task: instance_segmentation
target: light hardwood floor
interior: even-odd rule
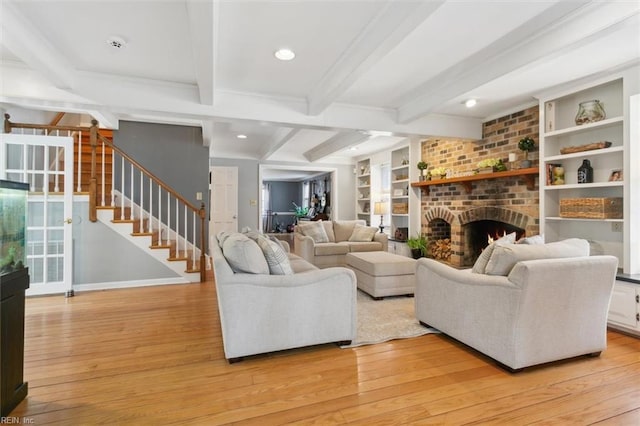
[[[352,349],[326,345],[253,357],[231,366],[224,360],[214,285],[209,283],[80,293],[68,300],[60,296],[27,299],[25,379],[29,381],[29,396],[11,414],[39,425],[53,423],[79,425],[103,423],[128,425],[195,424],[358,424],[377,425],[400,424],[573,424],[640,425],[640,339],[609,331],[609,348],[598,358],[584,357],[510,374],[484,356],[444,336],[434,334]]]

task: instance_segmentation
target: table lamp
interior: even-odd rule
[[[388,206],[386,202],[375,202],[374,207],[374,214],[379,215],[380,215],[380,226],[379,224],[380,233],[383,233],[384,225],[383,226],[383,222],[384,214],[385,216],[388,212]]]

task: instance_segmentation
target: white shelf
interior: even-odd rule
[[[584,132],[600,128],[605,128],[617,125],[622,124],[624,120],[623,116],[619,116],[611,118],[592,123],[585,124],[583,125],[570,127],[549,132],[545,133],[544,136],[546,138],[570,134],[575,134]]]
[[[407,169],[409,168],[409,165],[407,164],[405,165],[401,165],[392,167],[391,170],[393,171]]]
[[[556,161],[575,158],[582,158],[586,156],[592,156],[605,155],[615,153],[621,153],[624,151],[624,147],[620,146],[605,148],[574,153],[568,154],[563,154],[545,157],[544,162]]]
[[[409,196],[407,195],[404,195],[400,196],[392,196],[391,198],[394,200],[405,200],[409,199]]]
[[[403,183],[407,183],[409,182],[409,178],[404,179],[396,180],[392,181],[392,184]]]
[[[398,217],[409,217],[409,214],[396,214],[392,213],[391,216]]]
[[[571,221],[594,222],[608,222],[623,223],[625,219],[599,219],[577,218],[566,218],[554,216],[549,216],[545,218],[548,221]]]
[[[620,187],[624,186],[624,181],[615,181],[613,182],[599,182],[579,184],[550,185],[545,185],[543,190],[552,190],[573,189],[596,188],[616,187]]]

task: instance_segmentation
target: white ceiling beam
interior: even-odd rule
[[[341,55],[307,97],[309,115],[318,115],[337,99],[367,71],[376,63],[392,50],[429,16],[442,5],[444,1],[415,2],[397,1],[390,1],[380,9],[376,15],[350,45],[343,51]]]
[[[31,68],[37,71],[59,89],[68,90],[73,88],[75,76],[75,70],[66,59],[64,54],[57,49],[45,38],[41,35],[40,31],[17,10],[12,2],[2,1],[0,17],[0,30],[1,38],[0,43],[7,47],[13,54],[19,58]]]
[[[262,161],[268,160],[271,155],[272,155],[288,143],[294,136],[300,132],[300,128],[279,128],[270,140],[268,144],[266,144],[263,150],[260,159]]]
[[[369,138],[370,136],[363,132],[341,132],[332,137],[325,142],[314,147],[303,154],[306,159],[310,162],[314,162],[331,155],[336,152],[361,143]]]
[[[196,0],[188,0],[186,4],[191,40],[190,44],[194,63],[200,98],[200,102],[205,105],[213,105],[214,100],[215,82],[215,70],[217,55],[217,49],[219,22],[219,2],[207,2]]]
[[[577,1],[561,1],[550,7],[535,17],[501,37],[493,43],[469,56],[431,79],[400,101],[402,105],[398,110],[398,122],[408,123],[432,111],[438,106],[473,89],[489,82],[498,77],[513,71],[559,48],[559,33],[566,31],[566,24],[570,24],[568,16],[577,13],[590,2],[586,0]]]

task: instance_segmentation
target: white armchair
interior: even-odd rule
[[[421,259],[417,261],[415,300],[416,317],[421,323],[433,327],[494,359],[513,370],[548,362],[588,354],[597,355],[606,348],[607,313],[617,270],[617,258],[610,256],[585,256],[570,258],[519,261],[507,276],[488,275],[473,273],[468,270],[458,270],[431,259]]]

